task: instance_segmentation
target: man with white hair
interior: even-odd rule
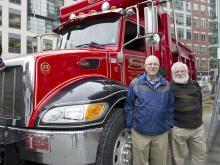
[[[185,165],[185,160],[188,152],[190,157],[191,165],[203,165],[205,161],[206,153],[205,137],[204,132],[204,128],[202,118],[202,98],[201,89],[199,85],[196,81],[190,80],[189,79],[188,69],[187,65],[181,62],[177,62],[173,64],[172,69],[173,82],[171,84],[171,89],[174,95],[174,126],[171,130],[171,145],[173,160],[175,165]]]
[[[172,92],[171,92],[169,83],[158,73],[159,67],[159,61],[157,57],[153,55],[146,57],[145,66],[146,71],[133,80],[129,86],[128,91],[127,97],[124,110],[125,112],[126,126],[131,129],[132,140],[133,146],[133,165],[147,165],[149,161],[151,165],[166,165],[167,154],[168,140],[168,133],[169,129],[173,126],[173,101],[174,101]]]

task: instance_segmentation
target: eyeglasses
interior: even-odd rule
[[[159,64],[157,63],[149,63],[145,65],[149,66],[159,66]]]

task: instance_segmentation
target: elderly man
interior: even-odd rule
[[[159,67],[159,59],[155,56],[151,55],[146,58],[145,64],[145,68],[146,72],[142,73],[136,78],[132,81],[128,89],[127,99],[124,108],[127,127],[131,129],[133,148],[133,165],[146,165],[149,161],[151,165],[165,165],[167,157],[168,135],[168,131],[173,125],[173,104],[174,99],[168,82],[158,73]]]
[[[171,68],[173,77],[173,81],[171,84],[171,89],[174,94],[174,126],[171,130],[171,145],[174,163],[176,165],[185,165],[185,160],[187,153],[190,153],[190,159],[191,165],[200,165],[204,164],[206,152],[205,140],[204,133],[204,128],[202,118],[202,97],[201,90],[199,84],[195,81],[189,80],[188,69],[186,65],[180,62],[176,62]]]

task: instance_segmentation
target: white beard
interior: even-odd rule
[[[180,84],[186,84],[187,83],[189,79],[189,75],[187,74],[183,77],[179,78],[174,76],[173,79],[174,82]]]

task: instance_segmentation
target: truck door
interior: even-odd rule
[[[138,75],[144,71],[144,64],[147,53],[146,54],[146,49],[145,40],[143,39],[138,39],[127,45],[123,48],[124,57],[123,74],[123,83],[126,83],[124,84],[129,85],[131,81],[131,80],[138,76]],[[137,25],[134,23],[130,21],[126,21],[125,24],[124,43],[125,43],[136,37],[137,33]],[[140,27],[140,34],[143,35],[144,35],[144,28],[142,27]]]

